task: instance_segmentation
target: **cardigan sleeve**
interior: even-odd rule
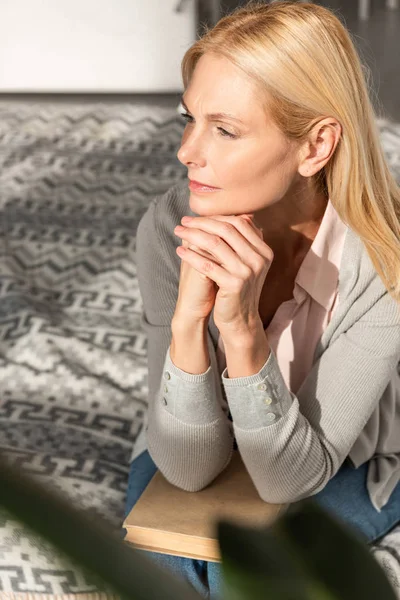
[[[264,501],[274,503],[291,503],[319,492],[338,471],[380,400],[385,389],[396,372],[400,357],[400,306],[386,292],[351,327],[336,338],[315,363],[295,396],[289,389],[284,380],[275,355],[272,350],[266,362],[257,374],[247,377],[229,379],[225,368],[221,377],[232,416],[234,433],[243,461],[260,496]]]
[[[148,389],[149,387],[146,440],[149,454],[158,468],[169,482],[187,491],[198,491],[210,483],[223,471],[230,461],[233,450],[233,437],[232,422],[227,418],[228,406],[224,396],[211,335],[207,331],[207,340],[211,363],[207,370],[200,374],[187,373],[175,366],[170,357],[171,323],[175,310],[179,287],[180,260],[175,251],[180,242],[172,231],[180,219],[176,207],[179,202],[177,185],[173,187],[153,200],[139,222],[136,237],[136,264],[139,287],[143,302],[141,325],[147,335]]]

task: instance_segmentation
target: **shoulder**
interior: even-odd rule
[[[182,181],[175,184],[164,192],[154,197],[140,219],[136,232],[136,261],[139,269],[155,269],[161,264],[174,272],[179,273],[180,260],[176,253],[176,248],[182,241],[174,234],[174,230],[184,215],[195,215],[189,208],[189,192],[186,181]]]
[[[352,229],[348,228],[344,245],[339,275],[339,294],[344,320],[348,324],[360,321],[395,327],[400,327],[400,303],[390,295],[374,266],[366,248],[360,237]]]
[[[348,226],[343,249],[339,273],[339,291],[343,298],[350,296],[358,296],[361,294],[373,294],[383,295],[387,291],[383,282],[373,264],[366,247],[360,237]]]
[[[190,195],[187,183],[187,179],[176,183],[163,193],[159,194],[153,199],[141,220],[149,221],[149,226],[151,223],[158,235],[164,236],[167,232],[172,233],[176,225],[179,224],[181,218],[185,215],[195,216],[195,213],[192,212],[189,205],[189,199]]]

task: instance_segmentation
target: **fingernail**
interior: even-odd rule
[[[186,223],[190,222],[193,218],[194,217],[184,216],[181,220],[182,223]]]

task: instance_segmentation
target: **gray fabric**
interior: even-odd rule
[[[142,318],[142,301],[137,279],[135,256],[136,230],[140,220],[154,198],[186,178],[187,171],[176,158],[184,123],[174,110],[137,104],[63,101],[56,102],[0,101],[0,449],[12,462],[69,498],[72,504],[89,509],[94,516],[105,518],[117,531],[121,528],[131,452],[138,446],[138,435],[142,432],[149,399],[148,352],[153,353]],[[22,600],[34,592],[42,598],[95,592],[97,588],[77,566],[0,509],[0,597]],[[393,579],[400,581],[400,527],[372,549]],[[400,126],[384,121],[378,123],[389,164],[400,180]]]

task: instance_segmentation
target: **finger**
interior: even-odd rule
[[[237,278],[235,278],[224,268],[211,259],[202,256],[196,252],[186,247],[184,254],[178,254],[182,260],[187,262],[202,275],[207,277],[215,282],[218,287],[228,290],[236,291],[236,286]]]
[[[188,240],[184,239],[182,239],[182,245],[184,248],[188,248],[193,250],[205,257],[213,259],[214,257],[208,252],[204,250],[193,244],[190,244]]]
[[[263,241],[263,229],[258,227],[255,222],[254,220],[254,216],[252,213],[251,215],[247,214],[242,214],[244,215],[237,215],[237,217],[243,217],[254,229],[261,240]]]
[[[253,219],[250,215],[242,215],[255,229],[256,231],[259,235],[262,240],[263,238],[263,229],[257,227]]]
[[[270,247],[264,242],[262,232],[243,215],[238,216],[222,215],[214,215],[211,217],[195,217],[189,222],[184,225],[190,233],[191,228],[198,228],[212,234],[218,235],[227,243],[246,261],[246,249],[251,248],[256,255],[260,255],[267,259],[271,259],[272,251]],[[212,240],[204,246],[200,241],[196,245],[207,249],[214,256],[218,256],[210,245],[216,244]],[[226,235],[226,227],[221,228],[222,223],[229,223],[233,226],[229,233],[230,241]],[[189,242],[196,243],[194,239],[190,237]],[[234,237],[238,242],[233,244]],[[240,235],[233,235],[237,231]],[[219,259],[223,258],[218,254]],[[250,267],[251,263],[246,262]]]
[[[227,270],[236,280],[238,278],[243,279],[248,278],[253,271],[255,273],[265,265],[266,259],[270,256],[262,257],[260,254],[248,240],[238,230],[232,223],[227,228],[227,221],[221,222],[211,218],[199,218],[198,221],[199,228],[187,228],[180,234],[183,239],[187,239],[191,245],[195,245],[201,249],[206,249],[212,255],[212,259]],[[247,228],[258,244],[262,244],[264,253],[264,247],[268,252],[268,247],[260,239],[254,230],[246,220],[241,219],[241,228]]]
[[[262,234],[263,230],[262,228],[258,228],[254,221],[254,213],[243,213],[245,214],[233,215],[236,217],[242,217],[246,219],[246,221],[250,223],[259,234],[261,233],[261,239],[263,239],[263,238]],[[209,218],[216,218],[222,215],[216,215],[212,217]],[[187,225],[187,223],[184,224]]]

